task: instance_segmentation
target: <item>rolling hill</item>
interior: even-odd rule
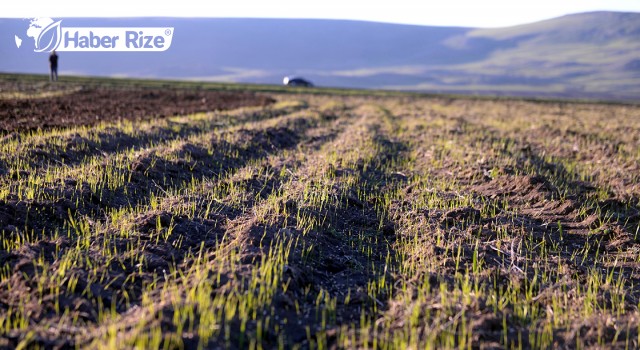
[[[539,96],[595,98],[632,100],[640,97],[640,13],[593,12],[573,15],[514,27],[485,29],[418,26],[341,20],[276,19],[164,18],[65,18],[62,25],[72,27],[129,27],[170,26],[175,28],[174,42],[168,51],[160,53],[103,52],[83,53],[61,52],[60,74],[162,78],[279,84],[284,75],[302,75],[320,86]],[[48,68],[46,54],[33,52],[33,40],[25,35],[29,20],[0,19],[0,72],[46,73]],[[20,37],[24,44],[17,49],[14,36]]]

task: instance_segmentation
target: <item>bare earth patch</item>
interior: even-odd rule
[[[0,132],[9,132],[25,130],[57,128],[81,125],[91,125],[103,122],[111,122],[119,120],[147,120],[169,116],[180,115],[219,110],[225,110],[248,106],[265,106],[275,101],[264,96],[258,96],[252,93],[193,90],[188,91],[172,89],[128,89],[82,87],[49,97],[40,97],[36,95],[29,95],[19,98],[0,98]]]

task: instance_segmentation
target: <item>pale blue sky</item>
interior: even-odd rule
[[[150,16],[209,17],[241,17],[349,19],[411,24],[480,27],[499,27],[527,23],[573,13],[602,10],[640,12],[640,0],[542,0],[528,1],[506,0],[393,0],[378,1],[320,0],[315,1],[295,0],[181,0],[175,1],[125,0],[111,0],[104,2],[98,7],[93,7],[85,0],[62,1],[48,0],[35,0],[31,1],[5,1],[0,12],[0,17],[119,17]]]

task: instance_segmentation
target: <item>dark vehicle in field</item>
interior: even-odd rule
[[[314,85],[309,81],[299,77],[285,77],[283,80],[283,84],[287,86],[304,87],[313,87]]]

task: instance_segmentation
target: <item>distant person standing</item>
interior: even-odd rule
[[[58,55],[57,55],[55,50],[53,50],[50,55],[49,57],[50,67],[51,72],[50,75],[50,80],[53,81],[57,81],[58,79]]]

